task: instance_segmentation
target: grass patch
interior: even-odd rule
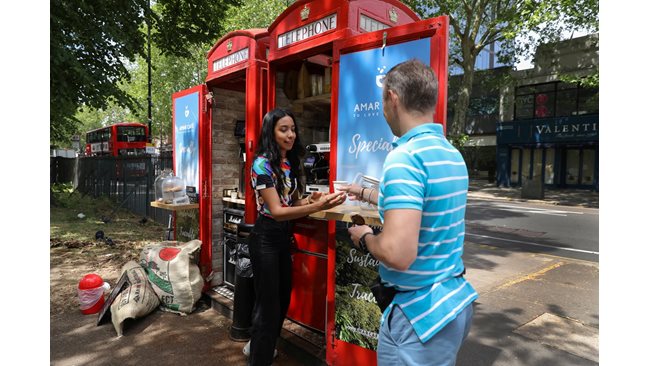
[[[123,208],[116,209],[120,205],[106,198],[97,199],[87,196],[83,196],[69,185],[53,185],[51,189],[50,204],[50,310],[51,314],[73,311],[78,311],[77,286],[79,281],[85,274],[96,273],[112,285],[116,283],[123,265],[132,260],[138,261],[142,249],[146,244],[162,242],[165,227],[149,219],[143,222],[143,218]],[[110,238],[113,245],[108,245],[105,240],[97,240],[94,235],[100,230],[104,232],[104,236]],[[110,221],[101,220],[110,217]]]

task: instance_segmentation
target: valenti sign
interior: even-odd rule
[[[337,180],[353,181],[359,174],[380,178],[384,161],[396,138],[392,133],[383,116],[382,89],[384,76],[393,66],[413,58],[420,60],[426,65],[430,65],[430,37],[386,47],[383,52],[380,48],[341,55],[340,64],[338,111]]]

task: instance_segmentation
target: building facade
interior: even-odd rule
[[[598,66],[598,34],[563,41],[552,45],[540,46],[535,55],[535,66],[531,69],[514,72],[515,86],[503,90],[503,120],[496,124],[496,183],[500,186],[518,186],[527,180],[540,180],[547,186],[563,188],[578,188],[598,190],[598,132],[599,128],[598,87],[587,87],[576,81],[595,72]]]

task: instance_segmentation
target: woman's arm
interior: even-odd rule
[[[377,189],[373,188],[366,188],[356,184],[352,184],[340,188],[342,192],[347,192],[348,196],[353,200],[359,200],[364,202],[368,202],[372,204],[377,205],[378,201],[378,193]]]
[[[300,204],[288,207],[283,207],[276,190],[273,186],[259,191],[265,203],[269,208],[273,217],[276,221],[285,221],[307,216],[310,214],[337,206],[341,204],[345,201],[345,193],[343,192],[334,193],[321,196],[319,200],[312,201],[312,203],[309,203],[309,197],[301,200]]]

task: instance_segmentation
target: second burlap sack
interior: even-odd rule
[[[111,305],[110,309],[111,313],[111,319],[118,337],[123,335],[123,324],[126,319],[134,319],[143,317],[153,311],[159,306],[160,302],[148,280],[144,269],[135,261],[128,261],[122,268],[121,274],[126,274],[128,280],[128,284],[117,296]]]
[[[164,242],[157,244],[151,244],[144,247],[140,256],[140,265],[145,268],[150,283],[161,302],[160,306],[162,310],[173,312],[183,315],[191,313],[200,298],[204,282],[197,264],[200,253],[201,245],[201,240],[193,240],[186,243],[170,242]]]

